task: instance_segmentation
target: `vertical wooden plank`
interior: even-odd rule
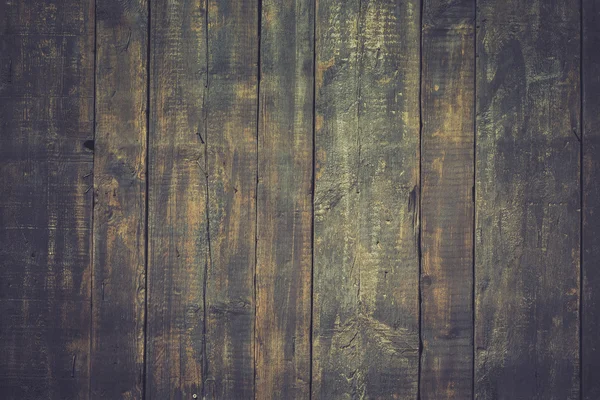
[[[473,225],[474,101],[475,50],[474,45],[474,1],[425,0],[423,4],[422,49],[422,126],[421,151],[422,195],[421,200],[422,238],[421,313],[422,360],[420,399],[472,399],[473,345]]]
[[[91,372],[91,398],[113,398],[141,399],[143,395],[144,349],[145,271],[145,248],[147,101],[147,2],[142,0],[126,2],[104,1],[96,3],[96,128],[94,148],[94,191],[95,195],[94,224]]]
[[[600,329],[600,204],[600,145],[600,55],[598,51],[600,42],[600,0],[583,0],[582,38],[583,52],[582,67],[583,113],[582,117],[583,129],[582,138],[583,142],[582,189],[583,202],[582,251],[582,334],[582,399],[593,400],[600,398],[600,339],[598,333]]]
[[[87,399],[89,395],[90,302],[92,185],[93,154],[84,144],[93,137],[94,21],[93,2],[64,0],[0,2],[0,188],[0,360],[0,399]]]
[[[203,365],[204,303],[203,297],[206,265],[208,261],[206,210],[206,181],[203,144],[199,135],[204,124],[204,98],[206,94],[206,10],[204,0],[190,2],[174,2],[150,1],[150,91],[148,213],[148,265],[146,377],[146,399],[190,399],[194,394],[201,398],[205,373]]]
[[[579,2],[573,0],[535,1],[528,2],[480,0],[478,4],[477,64],[476,240],[476,399],[579,399],[579,335],[580,161],[580,94],[579,90],[580,64]]]
[[[313,399],[358,398],[387,399],[393,398],[416,399],[418,388],[419,309],[418,297],[419,272],[419,117],[420,1],[362,0],[318,0],[316,12],[316,185],[315,190]]]
[[[310,395],[310,330],[311,308],[313,129],[314,2],[310,0],[264,0],[262,4],[261,49],[261,77],[260,86],[258,190],[256,306],[256,399],[308,399]]]
[[[234,1],[222,0],[208,0],[208,74],[205,122],[203,136],[206,147],[205,169],[207,173],[209,212],[209,260],[206,277],[206,333],[207,369],[205,397],[218,399],[254,399],[254,325],[255,311],[254,286],[256,251],[257,122],[258,102],[258,24],[259,0]]]
[[[151,29],[152,33],[151,82],[149,220],[147,397],[156,399],[201,397],[246,399],[254,397],[254,277],[255,269],[257,81],[258,46],[258,6],[257,2],[194,1],[183,3],[152,2]]]

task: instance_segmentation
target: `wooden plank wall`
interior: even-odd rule
[[[0,5],[0,399],[481,399],[595,400],[600,397],[600,260],[600,118],[599,0],[244,0],[5,0]]]

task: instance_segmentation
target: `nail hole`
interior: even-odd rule
[[[94,140],[86,140],[83,144],[85,148],[91,151],[94,151]]]

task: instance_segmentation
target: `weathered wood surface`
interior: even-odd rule
[[[257,247],[256,296],[256,399],[308,399],[310,395],[310,353],[312,230],[313,122],[314,1],[266,0],[262,2],[260,64],[260,85],[258,138]]]
[[[89,355],[92,189],[93,154],[84,143],[93,139],[94,9],[92,1],[46,1],[28,0],[0,3],[0,335],[0,398],[5,399],[64,399],[87,398],[89,390]]]
[[[316,18],[316,181],[314,205],[314,291],[313,398],[324,399],[359,398],[416,398],[418,389],[419,337],[418,273],[419,269],[419,109],[420,7],[418,1],[332,1],[317,1]]]
[[[423,4],[422,47],[422,88],[421,183],[422,187],[421,208],[422,230],[421,236],[422,252],[421,283],[421,334],[422,346],[420,399],[472,399],[473,381],[473,264],[474,104],[475,53],[474,48],[475,10],[473,1],[426,0]]]
[[[599,0],[476,0],[186,0],[64,0],[5,0],[0,3],[0,399],[452,399],[595,400],[600,397],[600,313],[599,239],[600,157],[598,94],[600,90]]]
[[[582,399],[587,400],[600,399],[600,237],[598,233],[600,228],[600,51],[600,0],[583,0],[582,52],[582,65],[582,121],[583,125],[582,136],[582,213],[582,315],[581,327],[582,332],[581,355],[582,377]]]
[[[567,0],[548,2],[536,0],[531,2],[478,0],[477,65],[476,235],[475,250],[476,303],[476,367],[475,398],[480,399],[579,399],[579,289],[580,221],[580,100],[579,83],[580,69],[579,2]]]
[[[115,1],[105,1],[96,3],[96,117],[94,151],[94,205],[91,358],[91,399],[143,399],[145,298],[146,163],[147,127],[147,62],[148,4],[143,0],[126,3]]]

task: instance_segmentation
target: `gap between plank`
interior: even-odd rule
[[[313,372],[313,354],[314,300],[314,272],[315,248],[314,244],[315,222],[315,201],[316,179],[316,80],[317,58],[317,51],[316,47],[317,39],[317,31],[316,27],[317,15],[317,4],[318,0],[313,0],[313,82],[312,117],[312,159],[311,215],[311,260],[310,293],[310,310],[309,333],[309,400],[312,400]]]
[[[472,319],[472,358],[471,362],[472,366],[471,386],[472,398],[475,399],[475,384],[476,352],[476,297],[476,265],[475,261],[476,253],[475,249],[476,243],[476,215],[477,211],[476,202],[476,190],[477,164],[476,160],[477,140],[477,33],[478,29],[477,16],[477,0],[473,0],[474,13],[473,16],[473,28],[474,26],[473,37],[474,67],[473,82],[473,159],[473,175],[472,198],[473,205],[472,228]]]
[[[422,328],[422,291],[421,287],[422,269],[422,252],[421,248],[422,232],[422,152],[423,130],[422,92],[423,78],[423,18],[424,4],[425,0],[420,0],[419,31],[420,38],[419,47],[419,101],[418,105],[419,119],[419,177],[418,200],[418,232],[417,243],[418,265],[418,320],[419,342],[418,353],[419,357],[418,361],[417,380],[417,400],[421,399],[421,385],[422,363],[423,351]]]
[[[255,194],[255,226],[254,269],[253,292],[254,312],[253,335],[254,356],[253,387],[254,397],[256,400],[257,357],[258,358],[256,342],[257,340],[256,323],[257,319],[257,290],[258,248],[258,198],[260,161],[259,156],[260,108],[261,61],[261,41],[262,19],[262,0],[258,0],[257,23],[257,38],[258,42],[257,53],[257,80],[256,121],[256,171]]]
[[[143,346],[144,344],[142,383],[142,399],[146,400],[147,380],[147,352],[148,308],[148,294],[149,290],[148,285],[149,246],[149,183],[150,159],[149,155],[150,151],[150,120],[151,88],[151,0],[147,0],[147,39],[146,70],[146,149],[145,160],[146,164],[145,175],[145,218],[144,241],[144,329]]]
[[[584,180],[583,176],[584,170],[584,73],[583,69],[584,37],[584,20],[583,16],[584,8],[584,0],[579,0],[580,14],[580,54],[579,73],[580,85],[579,89],[580,93],[579,128],[579,134],[580,154],[579,161],[580,205],[580,211],[579,264],[579,334],[579,398],[584,400],[583,369],[583,294],[584,286],[583,276],[584,272],[583,265],[583,253],[584,249],[583,242],[583,229],[584,203],[583,199],[584,193]]]
[[[95,163],[96,153],[92,150],[92,202],[91,223],[90,234],[91,232],[90,243],[90,264],[91,268],[90,275],[90,311],[89,334],[88,375],[88,399],[91,400],[92,396],[92,352],[94,335],[93,324],[93,308],[94,286],[94,274],[95,270],[94,253],[94,224],[95,202]],[[96,138],[96,117],[97,95],[96,83],[97,67],[97,2],[94,0],[94,15],[93,30],[94,42],[93,47],[94,51],[93,58],[93,110],[92,117],[93,121],[92,134],[94,143]]]

